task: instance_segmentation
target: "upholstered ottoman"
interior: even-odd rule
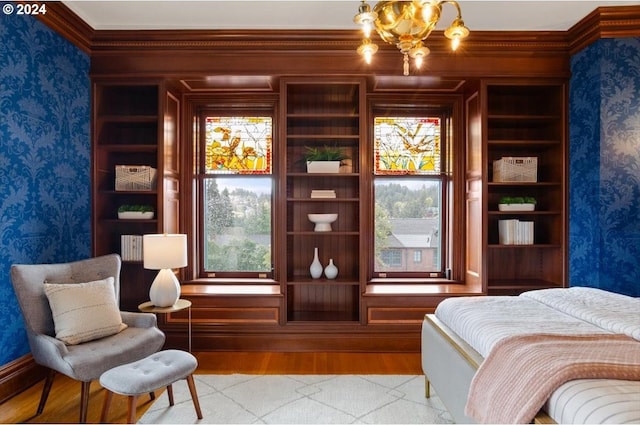
[[[113,368],[102,374],[100,378],[100,383],[106,390],[105,398],[101,415],[101,422],[105,424],[113,393],[128,396],[128,412],[127,419],[128,423],[136,423],[136,417],[137,397],[148,392],[153,400],[155,398],[154,391],[163,387],[167,388],[170,406],[174,406],[172,384],[181,379],[186,379],[195,408],[198,419],[203,419],[192,374],[197,366],[197,359],[192,355],[184,351],[176,350],[167,350],[158,352],[138,361]]]

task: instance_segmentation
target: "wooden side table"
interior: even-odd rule
[[[188,308],[188,340],[189,352],[193,351],[192,350],[192,341],[191,318],[191,301],[184,299],[178,299],[174,305],[167,307],[157,307],[150,301],[141,304],[137,307],[141,312],[156,313],[161,313],[165,314],[180,311]]]

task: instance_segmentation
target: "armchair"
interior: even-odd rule
[[[164,344],[165,337],[162,331],[157,327],[155,315],[148,313],[121,312],[122,321],[129,327],[114,335],[74,345],[68,345],[55,338],[55,327],[49,302],[45,294],[44,283],[83,283],[113,277],[116,300],[119,300],[121,260],[119,255],[112,254],[63,264],[15,265],[11,266],[11,279],[24,319],[28,340],[35,363],[49,368],[37,412],[42,413],[56,373],[61,373],[81,382],[80,423],[86,422],[91,381],[98,379],[106,371],[114,367],[139,360],[160,350]]]

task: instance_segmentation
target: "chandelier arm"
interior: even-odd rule
[[[447,3],[452,5],[456,8],[457,12],[457,15],[456,19],[462,19],[461,13],[461,9],[457,1],[451,0],[445,0],[439,3]]]

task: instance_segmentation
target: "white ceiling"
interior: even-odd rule
[[[93,28],[97,30],[174,29],[358,29],[352,20],[361,1],[355,0],[296,1],[290,0],[279,1],[219,0],[183,1],[161,0],[132,1],[116,0],[67,0],[62,2]],[[640,1],[578,1],[574,0],[538,1],[504,1],[460,0],[463,18],[469,30],[567,30],[599,6],[640,5]],[[454,9],[449,5],[444,5],[442,18],[437,29],[444,29],[455,17]],[[369,1],[372,7],[377,1]]]

